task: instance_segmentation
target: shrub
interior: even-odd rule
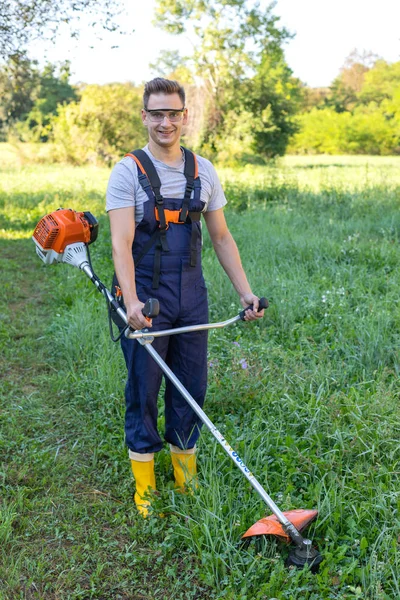
[[[141,99],[141,91],[129,84],[112,84],[103,86],[95,85],[89,85],[82,90],[80,101],[58,107],[58,115],[52,120],[53,138],[60,159],[74,164],[91,163],[95,164],[102,163],[110,164],[120,158],[123,153],[145,144],[147,137],[140,117]]]
[[[301,129],[292,139],[288,149],[288,153],[301,154],[365,154],[386,155],[395,153],[399,147],[400,131],[399,125],[395,118],[388,116],[381,108],[372,103],[365,107],[361,106],[356,108],[353,113],[347,112],[338,113],[329,108],[319,110],[315,108],[310,111],[299,116],[298,120]]]

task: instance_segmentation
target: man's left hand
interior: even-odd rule
[[[252,293],[248,293],[240,296],[240,301],[243,307],[243,308],[247,308],[249,305],[253,305],[253,308],[245,311],[245,315],[244,320],[251,321],[259,319],[264,316],[264,309],[258,312],[259,302],[259,298]]]

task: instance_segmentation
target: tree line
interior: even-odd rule
[[[177,79],[185,85],[192,119],[186,131],[186,144],[206,156],[225,163],[262,162],[285,153],[370,154],[400,154],[400,62],[389,63],[369,53],[352,53],[329,88],[309,88],[294,76],[285,59],[283,47],[291,35],[278,24],[280,19],[272,13],[273,5],[265,9],[247,0],[215,0],[211,3],[200,1],[157,0],[156,17],[159,26],[176,35],[188,33],[198,40],[191,56],[181,56],[176,52],[164,52],[152,67],[155,74]],[[0,138],[54,144],[54,159],[80,164],[89,162],[111,164],[127,151],[144,144],[146,138],[140,117],[142,87],[127,82],[104,85],[70,85],[70,63],[48,64],[42,69],[23,52],[11,53],[0,68]]]
[[[400,154],[400,61],[391,64],[371,54],[354,51],[348,58],[338,77],[334,80],[329,88],[312,90],[305,88],[305,100],[302,111],[297,117],[298,131],[289,142],[288,151],[301,154],[307,153],[344,154],[366,154],[381,155]]]

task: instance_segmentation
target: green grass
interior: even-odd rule
[[[90,210],[100,219],[100,235],[91,252],[96,272],[106,284],[112,279],[108,222],[103,209],[108,170],[51,166],[3,167],[0,188],[0,268],[2,273],[0,326],[1,420],[0,449],[0,599],[213,599],[347,599],[394,600],[400,596],[399,520],[400,429],[399,408],[400,274],[399,159],[288,157],[273,166],[221,171],[231,202],[226,214],[254,290],[272,301],[263,322],[213,331],[209,345],[210,372],[206,411],[282,509],[317,507],[321,514],[308,532],[325,558],[318,575],[284,568],[288,549],[269,539],[242,548],[238,542],[243,531],[267,512],[262,502],[205,429],[199,443],[200,491],[191,498],[173,493],[171,464],[166,449],[157,456],[158,509],[166,518],[139,519],[133,506],[133,487],[123,438],[124,366],[119,348],[109,340],[104,301],[83,274],[64,265],[45,268],[35,256],[30,232],[43,214],[61,206]],[[238,302],[205,236],[203,258],[213,321],[225,319],[238,311]]]

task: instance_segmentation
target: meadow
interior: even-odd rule
[[[246,548],[240,542],[241,533],[269,511],[205,428],[198,450],[200,488],[193,497],[174,493],[168,449],[157,455],[156,470],[159,492],[154,515],[145,520],[138,518],[132,499],[134,489],[123,434],[125,368],[120,350],[109,338],[105,301],[83,274],[67,265],[44,266],[36,256],[30,235],[41,216],[61,206],[90,211],[100,220],[99,239],[90,249],[94,268],[104,283],[110,284],[113,270],[104,195],[110,169],[20,163],[6,145],[0,147],[0,268],[2,272],[0,326],[0,599],[204,600],[343,599],[394,600],[400,597],[400,420],[399,416],[400,326],[400,158],[384,157],[286,157],[266,167],[244,165],[239,169],[219,169],[229,202],[226,215],[254,291],[271,301],[263,321],[212,331],[209,337],[209,386],[205,410],[282,510],[317,507],[320,515],[307,532],[324,557],[319,574],[285,568],[287,547],[270,538],[251,542]],[[232,287],[217,262],[205,230],[203,264],[209,292],[211,322],[233,317],[241,307]],[[160,430],[164,424],[160,402]]]

